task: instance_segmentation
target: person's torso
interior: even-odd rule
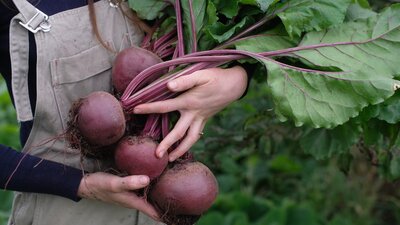
[[[79,150],[68,148],[68,144],[63,137],[68,124],[69,117],[68,113],[72,103],[94,91],[111,91],[111,71],[112,63],[116,53],[105,49],[96,38],[91,25],[87,7],[80,7],[57,13],[44,20],[45,16],[23,0],[13,0],[17,4],[21,4],[20,10],[28,6],[25,12],[14,17],[10,29],[10,49],[12,68],[12,85],[14,101],[19,121],[28,121],[34,118],[33,127],[25,146],[24,151],[37,156],[89,171],[101,170],[96,160],[82,160]],[[137,211],[95,201],[83,199],[77,203],[65,198],[50,195],[27,193],[18,193],[15,198],[10,223],[14,225],[70,225],[101,225],[118,224],[122,225],[153,224],[159,224]],[[108,1],[102,0],[95,4],[97,23],[102,39],[110,46],[117,51],[139,43],[142,37],[142,32],[128,20],[118,8],[111,7]],[[28,74],[29,40],[27,30],[21,26],[20,21],[32,30],[42,25],[43,31],[39,31],[34,35],[36,46],[36,85],[37,93],[35,110],[31,109],[28,88]]]

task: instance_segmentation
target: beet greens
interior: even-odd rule
[[[176,34],[167,33],[169,37],[175,36],[169,44],[173,45],[174,51],[169,47],[168,55],[163,62],[148,68],[134,78],[121,98],[124,108],[129,111],[140,103],[165,99],[177,95],[168,91],[165,84],[170,80],[197,70],[218,66],[227,66],[234,61],[250,64],[258,71],[266,71],[266,74],[255,74],[264,77],[270,87],[275,106],[275,114],[282,120],[292,119],[298,126],[306,124],[316,127],[335,127],[358,115],[365,106],[377,104],[393,95],[399,82],[393,78],[400,73],[398,52],[400,40],[400,5],[395,4],[379,14],[370,14],[365,18],[348,19],[354,5],[350,0],[341,0],[333,2],[328,0],[251,1],[181,0],[171,1],[153,0],[146,3],[135,1],[129,1],[131,8],[148,20],[156,20],[159,26],[148,40],[160,38],[160,30],[168,30]],[[146,87],[140,85],[143,81],[154,78],[154,74],[165,68],[171,71]],[[151,17],[145,13],[152,9]],[[170,20],[176,20],[175,25]]]

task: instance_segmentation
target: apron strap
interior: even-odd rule
[[[19,24],[27,29],[33,33],[37,33],[39,31],[47,32],[51,30],[51,26],[48,20],[48,16],[44,13],[38,9],[36,8],[26,0],[13,0],[15,5],[19,11],[22,17],[19,19],[21,20]]]
[[[29,41],[28,30],[34,33],[41,31],[45,32],[50,31],[50,25],[48,22],[48,16],[37,9],[26,0],[13,0],[15,5],[20,13],[11,20],[10,27],[10,53],[12,73],[12,89],[15,107],[16,109],[18,122],[33,120],[33,115],[30,103],[28,87],[29,56]]]

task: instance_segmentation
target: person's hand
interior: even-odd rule
[[[161,158],[173,144],[180,140],[179,144],[169,155],[169,160],[173,161],[183,155],[200,137],[207,120],[209,118],[221,110],[232,102],[240,98],[246,90],[247,84],[247,75],[245,70],[239,66],[226,69],[214,68],[202,70],[181,77],[169,82],[167,87],[174,92],[184,92],[175,98],[149,103],[139,105],[134,108],[134,113],[138,114],[161,113],[165,113],[173,111],[179,111],[180,117],[174,127],[170,132],[160,143],[157,148],[156,153]]]
[[[146,187],[150,183],[149,177],[140,175],[138,176],[129,176],[123,177],[101,172],[94,173],[88,174],[82,178],[78,191],[78,196],[82,198],[98,200],[128,208],[136,209],[146,214],[155,220],[159,221],[160,219],[157,212],[153,206],[147,202],[145,198],[137,196],[133,191],[139,189]]]

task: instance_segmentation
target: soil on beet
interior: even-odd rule
[[[166,214],[166,215],[161,217],[162,220],[165,224],[170,225],[192,225],[196,223],[200,218],[202,216],[198,215],[179,215],[173,216],[175,215],[170,215]]]

